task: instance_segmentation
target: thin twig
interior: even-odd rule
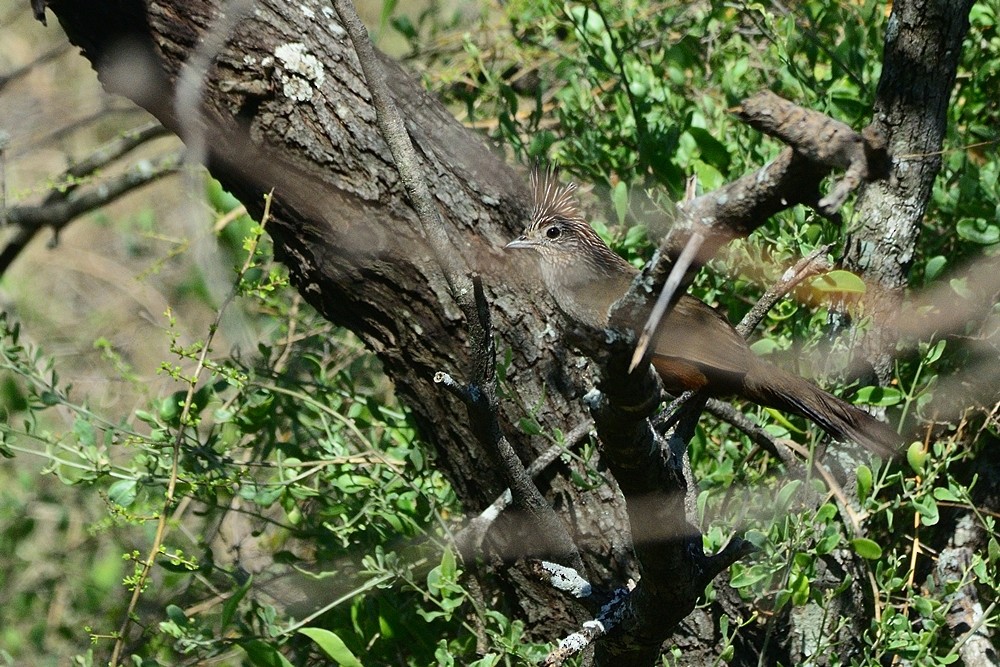
[[[70,222],[82,214],[108,204],[131,191],[176,172],[180,163],[180,154],[172,153],[152,162],[143,160],[119,176],[101,183],[100,187],[77,190],[64,199],[35,206],[10,207],[6,212],[7,223],[19,227],[18,231],[0,253],[0,275],[2,275],[35,235],[42,229],[48,227],[57,233]]]
[[[152,140],[166,136],[171,133],[159,122],[153,122],[144,126],[127,131],[96,149],[82,159],[72,164],[56,181],[61,186],[52,190],[46,199],[46,205],[65,198],[80,185],[79,180],[110,164],[138,147]]]
[[[460,305],[471,306],[471,281],[466,274],[466,270],[449,238],[420,167],[420,162],[398,109],[391,95],[386,79],[365,28],[350,0],[332,0],[333,5],[351,39],[375,109],[378,125],[389,148],[405,189],[417,215],[422,232],[443,272],[452,295]]]
[[[680,285],[688,270],[693,263],[705,239],[701,233],[695,232],[690,235],[681,254],[673,265],[666,281],[643,329],[629,365],[628,372],[631,373],[638,366],[645,354],[649,344],[658,329],[661,320],[666,313],[669,306],[675,301],[674,297]]]
[[[511,505],[513,499],[509,487],[477,516],[473,518],[459,531],[454,536],[454,541],[459,552],[465,557],[469,557],[478,552],[489,529],[504,510]],[[553,445],[539,455],[526,469],[527,475],[532,478],[537,476],[565,452],[573,449],[584,439],[593,427],[592,421],[588,419],[578,425],[567,434],[563,443]]]
[[[825,258],[830,249],[830,245],[823,245],[815,249],[785,272],[779,280],[767,290],[736,327],[736,331],[744,338],[749,337],[766,315],[776,303],[790,292],[804,280],[829,270],[829,265]]]
[[[792,462],[792,458],[783,451],[776,439],[771,436],[767,431],[755,423],[731,404],[718,399],[710,398],[706,403],[706,411],[718,419],[724,421],[742,432],[754,443],[762,449],[772,454],[786,465]]]
[[[952,648],[946,656],[949,657],[958,652],[962,646],[978,633],[983,624],[990,620],[990,616],[996,607],[998,602],[994,601],[981,613],[969,629]]]

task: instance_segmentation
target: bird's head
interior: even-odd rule
[[[560,185],[555,170],[549,169],[542,171],[536,168],[530,173],[533,198],[531,216],[523,234],[506,245],[506,249],[532,249],[540,254],[543,266],[550,263],[558,265],[575,261],[589,263],[588,257],[596,253],[602,255],[612,252],[584,219],[579,204],[574,195],[577,187],[574,183]]]
[[[560,185],[554,171],[549,169],[542,172],[536,168],[531,175],[533,202],[531,217],[523,234],[506,245],[507,249],[530,249],[536,252],[541,278],[563,312],[573,319],[597,327],[606,327],[609,306],[627,290],[636,269],[611,250],[585,220],[575,196],[576,184]]]

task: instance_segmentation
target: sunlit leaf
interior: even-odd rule
[[[362,662],[351,652],[343,641],[336,633],[320,628],[301,628],[298,632],[313,640],[329,658],[342,667],[363,667]]]

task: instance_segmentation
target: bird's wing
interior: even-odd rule
[[[689,361],[709,369],[735,374],[746,374],[752,362],[752,353],[744,340],[721,313],[695,298],[683,295],[659,327],[653,349],[655,356],[672,357]]]

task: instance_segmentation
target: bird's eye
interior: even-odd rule
[[[545,231],[546,236],[550,239],[556,239],[560,237],[562,232],[561,228],[557,226],[551,226]]]

